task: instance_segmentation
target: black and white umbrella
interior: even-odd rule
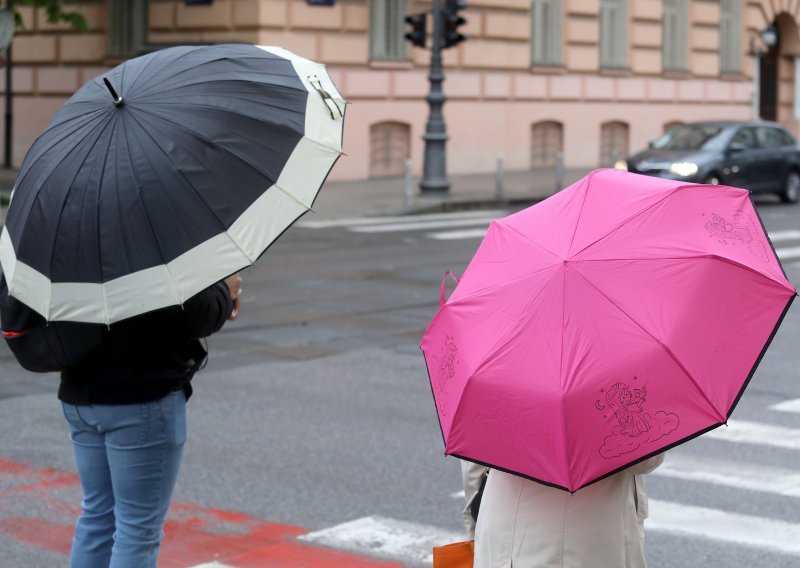
[[[280,234],[311,207],[322,184],[341,153],[345,103],[322,66],[280,48],[243,45],[174,47],[132,59],[84,85],[64,104],[27,154],[17,178],[0,244],[0,261],[12,295],[51,321],[75,321],[107,324],[167,306],[178,305],[212,283],[254,263]]]

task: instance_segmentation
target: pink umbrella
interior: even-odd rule
[[[443,303],[421,339],[447,454],[478,462],[571,492],[726,423],[796,294],[783,272],[746,189],[683,183],[613,170],[599,170],[543,202],[493,223],[449,300]]]

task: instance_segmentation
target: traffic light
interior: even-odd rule
[[[405,18],[405,22],[410,25],[410,31],[405,34],[405,38],[412,43],[412,45],[425,48],[426,44],[426,27],[427,13],[418,13],[420,14],[408,15]]]
[[[463,0],[446,0],[446,5],[443,17],[443,24],[444,28],[443,39],[443,48],[448,48],[456,45],[467,39],[464,35],[459,32],[458,28],[466,23],[466,19],[459,15],[459,11],[467,7]]]

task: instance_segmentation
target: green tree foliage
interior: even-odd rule
[[[14,0],[10,2],[7,0],[6,4],[14,7],[23,6],[28,6],[36,8],[43,8],[50,23],[66,22],[71,28],[78,31],[85,31],[89,28],[86,19],[80,12],[63,10],[63,0]],[[16,26],[19,28],[23,27],[22,19],[19,13],[15,12],[15,16]]]

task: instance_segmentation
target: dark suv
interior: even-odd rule
[[[626,167],[630,172],[692,182],[728,185],[748,189],[755,193],[773,193],[778,195],[783,202],[796,203],[800,195],[800,147],[792,136],[779,124],[771,122],[701,122],[676,125],[649,144],[649,148],[632,156],[624,163],[618,163],[617,167]]]

